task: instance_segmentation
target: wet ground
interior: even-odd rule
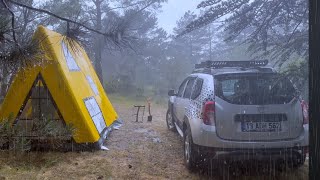
[[[3,179],[291,179],[308,179],[308,163],[296,170],[289,170],[281,172],[274,170],[270,164],[259,164],[254,163],[236,164],[215,164],[211,162],[204,164],[193,172],[189,172],[184,165],[183,160],[183,145],[182,140],[176,133],[168,131],[165,122],[166,106],[154,105],[152,107],[153,122],[146,122],[147,114],[145,113],[143,122],[135,122],[133,104],[114,101],[113,103],[120,117],[124,120],[124,124],[120,130],[116,130],[112,132],[106,144],[110,151],[84,152],[73,152],[63,153],[55,152],[39,153],[35,152],[24,154],[18,154],[11,152],[4,151],[0,152],[0,180]]]

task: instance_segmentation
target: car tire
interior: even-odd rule
[[[172,110],[170,109],[168,109],[166,115],[166,120],[167,128],[171,131],[176,132],[176,128],[174,122],[173,113],[172,115]]]
[[[301,156],[295,160],[292,164],[292,168],[295,169],[297,169],[304,165],[306,158],[306,156],[301,154],[302,155],[298,155]]]
[[[195,145],[193,144],[191,132],[190,127],[187,127],[187,128],[184,133],[184,159],[186,166],[187,167],[189,171],[193,171],[195,169],[197,161],[197,154],[198,154],[196,150],[195,149]]]

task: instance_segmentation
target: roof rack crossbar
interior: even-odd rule
[[[268,65],[268,60],[256,60],[254,61],[205,61],[195,65],[195,69],[206,68],[215,68],[232,67],[241,67],[245,68],[254,67],[260,67]]]

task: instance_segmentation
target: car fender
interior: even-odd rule
[[[197,131],[194,126],[191,126],[190,123],[192,123],[187,116],[184,117],[183,130],[183,134],[188,127],[189,127],[191,132],[191,135],[193,143],[195,143],[194,135],[195,137],[197,133],[195,132]]]
[[[187,116],[185,116],[183,121],[183,125],[182,130],[184,133],[189,126],[191,129],[189,119]]]
[[[190,127],[191,133],[192,138],[194,143],[196,142],[198,136],[201,131],[201,126],[202,122],[200,121],[198,117],[200,115],[196,112],[200,112],[201,110],[201,102],[195,101],[191,101],[186,109],[186,113],[184,119],[183,131],[186,129],[184,128]]]
[[[175,98],[174,96],[170,96],[168,102],[168,110],[173,110],[173,106]]]

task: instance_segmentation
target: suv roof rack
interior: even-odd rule
[[[210,68],[217,69],[225,67],[236,67],[245,68],[262,67],[268,65],[268,60],[255,60],[253,61],[205,61],[195,65],[195,69],[206,68]]]

